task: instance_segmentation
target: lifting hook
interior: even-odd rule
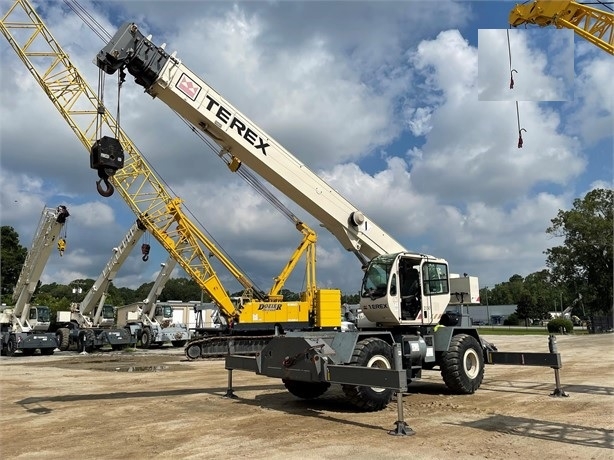
[[[96,185],[98,193],[102,196],[105,197],[110,197],[114,192],[114,188],[106,178],[105,179],[101,179],[97,181],[96,180]],[[102,187],[101,182],[104,182],[106,189]]]
[[[519,131],[518,146],[518,148],[522,148],[523,146],[522,131],[528,132],[527,131],[527,130],[523,128],[522,127]]]
[[[114,193],[114,189],[113,185],[109,181],[109,175],[105,172],[103,168],[99,168],[98,171],[99,180],[96,183],[97,190],[100,195],[104,197],[110,197]],[[101,182],[104,182],[106,189],[102,187]]]
[[[516,69],[511,69],[510,74],[510,89],[512,89],[514,88],[514,84],[513,73],[514,72],[518,73]]]

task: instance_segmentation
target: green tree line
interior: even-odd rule
[[[593,314],[611,314],[613,306],[613,291],[614,203],[613,190],[595,188],[581,199],[574,200],[572,210],[560,210],[546,230],[547,235],[561,240],[561,244],[545,251],[545,261],[548,268],[523,277],[517,274],[512,275],[507,281],[480,290],[481,304],[500,305],[517,305],[517,314],[520,319],[545,317],[548,311],[560,311],[569,306],[573,306],[573,314],[583,319]],[[0,255],[1,287],[2,303],[11,305],[11,296],[27,254],[27,249],[20,244],[17,232],[11,226],[1,226]],[[94,283],[94,279],[75,279],[67,285],[54,283],[43,285],[39,283],[32,300],[32,304],[47,305],[54,311],[69,309],[71,302],[80,302]],[[201,300],[201,290],[194,280],[187,278],[174,278],[168,280],[159,298],[160,301],[177,300]],[[136,289],[117,287],[111,283],[108,292],[107,302],[118,306],[140,301],[146,298],[153,283],[143,283]],[[343,294],[342,303],[357,304],[359,300],[358,294]],[[283,289],[284,300],[297,300],[300,294]],[[73,288],[81,288],[81,293],[73,293]],[[210,298],[204,293],[204,301],[209,302]],[[241,295],[237,292],[229,295]]]

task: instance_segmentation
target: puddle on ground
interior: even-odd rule
[[[168,370],[171,366],[163,365],[159,365],[155,366],[122,366],[112,367],[101,369],[102,370],[113,372],[158,372]],[[94,370],[100,370],[98,369],[91,369]]]

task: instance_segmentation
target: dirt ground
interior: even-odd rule
[[[182,349],[139,350],[131,352],[106,352],[83,355],[73,352],[57,352],[52,356],[0,357],[1,425],[0,457],[4,459],[90,459],[210,459],[242,458],[259,459],[393,459],[398,458],[453,459],[614,459],[614,335],[559,336],[556,341],[562,357],[561,384],[568,397],[550,397],[555,387],[554,371],[549,368],[505,366],[487,366],[483,384],[473,396],[450,395],[436,370],[427,372],[423,379],[410,385],[410,393],[403,398],[406,423],[416,432],[414,436],[392,436],[388,434],[399,417],[395,402],[377,413],[360,413],[344,401],[341,390],[333,386],[322,398],[312,401],[300,401],[288,393],[279,381],[246,372],[233,372],[233,382],[237,399],[224,398],[228,380],[223,361],[186,361]],[[548,351],[547,336],[484,336],[502,351]]]

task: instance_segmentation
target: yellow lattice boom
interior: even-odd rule
[[[567,28],[609,53],[614,55],[614,13],[603,10],[569,0],[565,1],[547,0],[549,1],[537,1],[516,5],[510,13],[509,24],[515,27],[524,24],[535,24],[541,27],[553,25],[558,28]]]
[[[115,188],[134,213],[163,247],[198,284],[207,293],[220,304],[220,308],[230,317],[235,317],[239,314],[209,262],[208,255],[213,254],[247,289],[249,282],[183,212],[181,198],[171,195],[133,143],[102,104],[97,95],[87,83],[54,38],[42,20],[26,0],[16,0],[2,17],[0,25],[2,33],[89,153],[92,145],[96,142],[98,113],[100,107],[102,124],[110,133],[116,133],[125,153],[124,166],[110,179]]]

